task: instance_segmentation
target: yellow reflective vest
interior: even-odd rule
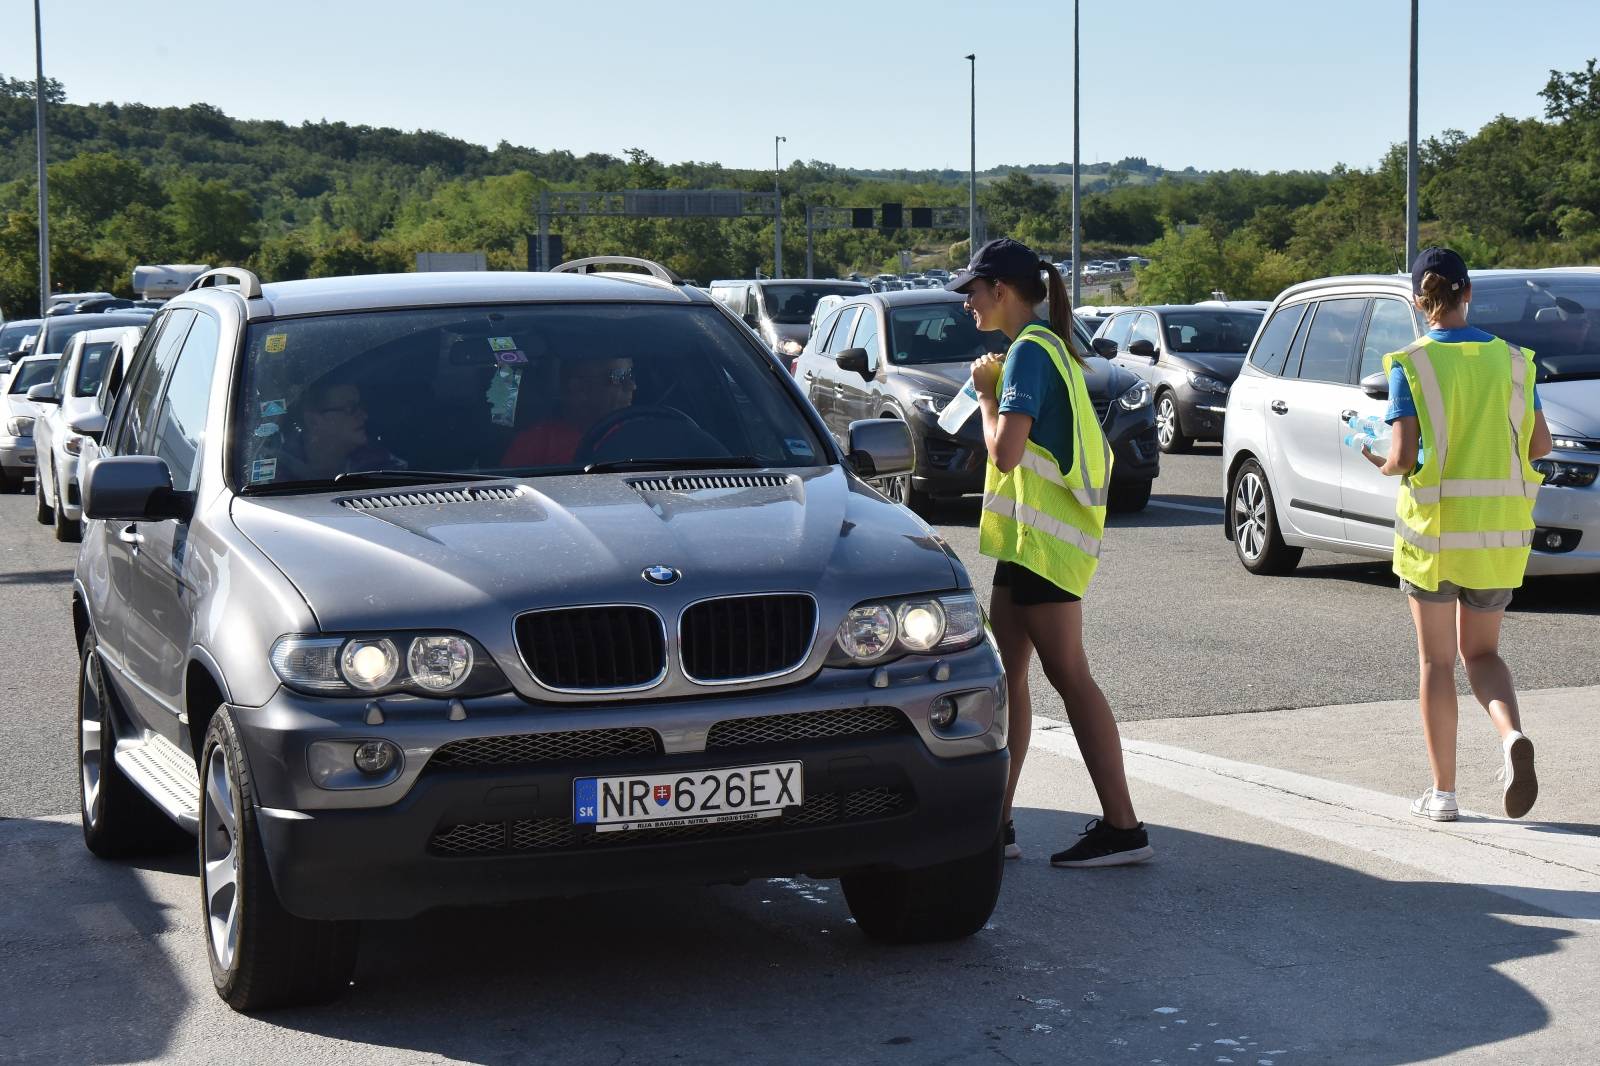
[[[1417,407],[1423,464],[1402,482],[1397,504],[1394,571],[1413,586],[1435,592],[1443,580],[1473,590],[1520,587],[1533,542],[1533,505],[1543,478],[1528,462],[1534,423],[1534,353],[1503,341],[1445,343],[1424,338],[1385,358],[1385,368],[1402,367]]]
[[[1043,326],[1031,324],[1020,332],[1011,348],[1031,339],[1044,347],[1067,386],[1071,402],[1074,455],[1055,456],[1030,438],[1018,466],[1003,475],[991,461],[987,464],[983,508],[980,520],[980,551],[984,555],[1023,566],[1082,598],[1098,565],[1113,455],[1095,414],[1082,371],[1061,338]]]

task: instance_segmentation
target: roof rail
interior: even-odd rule
[[[593,267],[604,265],[624,265],[642,268],[655,278],[673,285],[680,286],[685,284],[682,278],[666,267],[653,261],[639,257],[621,256],[595,256],[565,262],[552,268],[551,273],[591,273]]]
[[[236,267],[220,267],[202,273],[191,282],[185,292],[227,284],[236,284],[241,291],[241,295],[248,300],[262,297],[261,283],[257,275],[247,269]]]

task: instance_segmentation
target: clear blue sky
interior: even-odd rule
[[[966,167],[968,154],[968,51],[978,54],[978,166],[1071,159],[1071,0],[685,3],[551,0],[307,0],[173,5],[189,13],[165,18],[127,0],[44,0],[46,66],[75,102],[210,103],[235,116],[432,129],[473,141],[616,153],[636,145],[665,161],[705,160],[743,167],[771,166],[774,134],[787,135],[782,159],[806,158],[859,167]],[[1138,155],[1174,168],[1325,169],[1338,162],[1368,167],[1406,133],[1408,0],[1093,0],[1082,5],[1084,162]],[[1471,132],[1496,115],[1539,116],[1549,69],[1574,70],[1600,51],[1600,1],[1422,0],[1420,125],[1424,137],[1452,127]],[[0,73],[32,77],[30,0],[3,0]]]

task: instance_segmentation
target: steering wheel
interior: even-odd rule
[[[595,450],[602,441],[620,426],[633,421],[652,420],[684,424],[698,432],[702,432],[694,419],[676,408],[657,404],[626,406],[603,418],[589,429],[580,440],[574,452],[574,462],[587,464],[593,460]]]

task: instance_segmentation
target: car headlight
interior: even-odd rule
[[[1121,406],[1128,410],[1137,410],[1150,405],[1153,400],[1153,393],[1148,383],[1142,380],[1137,382],[1123,393],[1118,401]]]
[[[1581,439],[1556,436],[1552,441],[1554,449],[1582,451],[1590,447],[1590,442]]]
[[[35,419],[29,416],[19,416],[9,419],[6,423],[6,431],[8,435],[20,437],[25,436],[31,436]]]
[[[787,339],[780,342],[778,346],[778,353],[789,356],[798,356],[803,350],[803,346],[797,342],[791,339]]]
[[[1600,471],[1600,465],[1547,459],[1532,460],[1532,466],[1544,476],[1544,484],[1555,487],[1572,487],[1583,488],[1594,484]]]
[[[1187,378],[1191,386],[1200,391],[1218,394],[1226,394],[1230,387],[1228,383],[1209,375],[1192,371],[1187,371]]]
[[[829,664],[838,666],[869,665],[907,654],[922,654],[963,650],[981,641],[984,630],[983,614],[973,593],[951,593],[860,604],[849,611],[839,627]]]
[[[931,415],[939,415],[951,401],[953,396],[928,392],[918,392],[911,395],[911,400],[914,407]]]
[[[504,675],[477,643],[458,634],[429,632],[336,636],[285,636],[276,641],[269,656],[274,670],[284,685],[314,695],[345,695],[405,692],[422,695],[476,695],[504,691],[510,687]]]

